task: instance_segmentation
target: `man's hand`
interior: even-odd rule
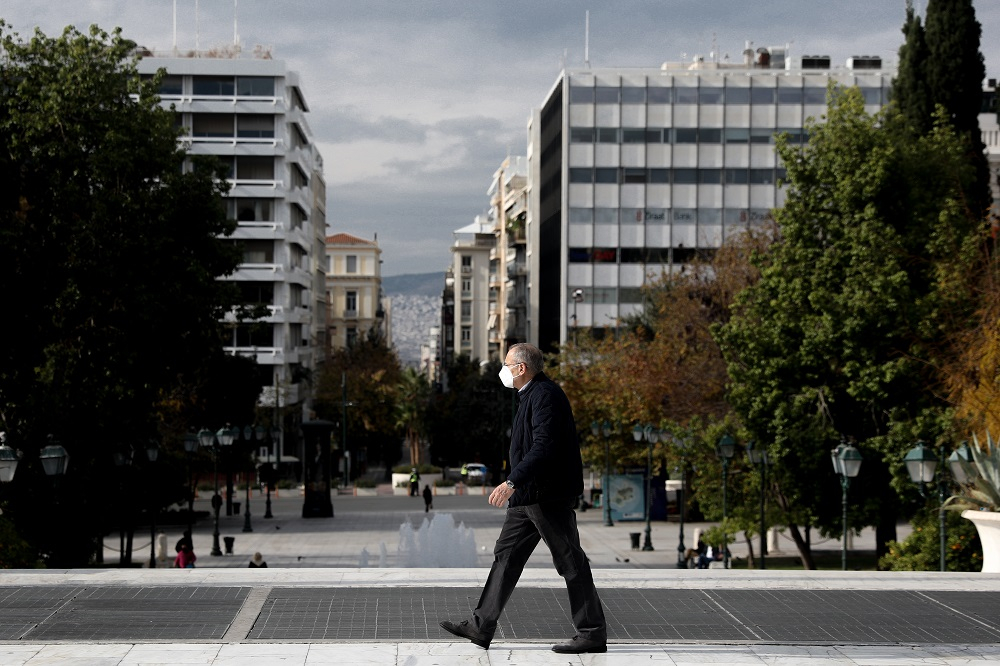
[[[489,504],[500,508],[504,507],[514,492],[506,483],[500,483],[492,492],[489,497]]]

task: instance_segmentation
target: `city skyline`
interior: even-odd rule
[[[880,55],[888,67],[896,63],[906,2],[877,3],[847,0],[801,11],[801,3],[785,0],[733,9],[732,3],[715,2],[632,0],[590,9],[589,40],[585,39],[586,5],[562,2],[486,4],[447,1],[402,5],[385,1],[301,2],[278,6],[259,0],[147,0],[137,3],[119,0],[57,1],[42,4],[13,0],[0,15],[21,37],[29,37],[36,25],[51,37],[71,23],[84,31],[92,22],[109,31],[120,25],[124,36],[160,53],[174,49],[174,6],[178,53],[232,45],[236,31],[245,55],[259,45],[299,74],[310,112],[309,121],[324,160],[328,188],[327,215],[331,233],[345,232],[370,239],[376,235],[383,252],[383,276],[445,271],[453,232],[486,210],[491,176],[505,156],[524,154],[529,111],[540,105],[563,67],[595,67],[647,67],[713,53],[739,61],[746,40],[756,47],[789,45],[791,55],[824,54],[839,66],[851,55]],[[974,3],[983,32],[981,43],[988,78],[1000,78],[1000,9],[981,0]]]

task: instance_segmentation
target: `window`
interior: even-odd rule
[[[345,291],[345,317],[357,316],[358,302],[358,291]]]
[[[158,92],[161,96],[178,96],[182,94],[183,90],[183,77],[178,75],[167,75],[161,80]]]
[[[647,173],[646,169],[640,168],[625,168],[623,171],[623,182],[627,184],[634,184],[645,183],[647,178]]]
[[[697,104],[699,99],[698,89],[693,87],[689,88],[682,87],[675,89],[675,104]]]
[[[722,170],[720,169],[703,168],[698,170],[698,179],[700,184],[721,184]]]
[[[750,131],[750,143],[757,144],[770,144],[775,142],[773,140],[774,136],[774,130],[766,128],[752,128]]]
[[[594,128],[570,128],[570,141],[573,143],[593,143],[595,138],[595,132]]]
[[[241,114],[237,116],[237,137],[242,138],[274,138],[274,116],[262,114]]]
[[[461,304],[461,317],[463,321],[471,320],[472,314],[472,305],[471,301],[463,301]]]
[[[308,220],[308,216],[302,208],[297,204],[292,204],[290,207],[290,220],[291,228],[295,229],[299,229],[303,228],[304,224]]]
[[[568,222],[571,224],[589,224],[593,222],[593,209],[589,208],[570,208],[568,212]]]
[[[266,264],[273,263],[273,241],[267,240],[246,240],[241,242],[243,250],[243,263],[250,264]]]
[[[619,128],[597,128],[597,143],[619,143]]]
[[[292,188],[304,188],[308,187],[309,180],[307,175],[298,164],[292,163],[290,172],[291,178],[290,177]]]
[[[805,87],[803,90],[803,104],[826,105],[826,88],[816,87]]]
[[[192,119],[192,137],[233,137],[233,114],[193,114]]]
[[[777,90],[777,99],[779,104],[793,104],[797,105],[802,103],[803,97],[803,93],[801,88],[785,87],[779,87]]]
[[[471,342],[471,327],[463,326],[461,329],[461,341],[464,345]]]
[[[594,89],[590,87],[570,86],[570,103],[594,103]]]
[[[698,137],[700,143],[722,143],[722,129],[711,129],[701,128]]]
[[[461,255],[461,265],[462,273],[471,273],[472,269],[472,259],[471,255]]]
[[[750,136],[749,128],[727,128],[725,131],[725,143],[748,143]]]
[[[599,183],[618,184],[618,175],[619,169],[615,168],[597,168],[594,170],[595,174],[595,182]]]
[[[670,173],[669,169],[661,168],[653,168],[649,169],[648,178],[648,183],[661,184],[669,184]]]
[[[601,104],[618,104],[620,100],[620,88],[616,86],[597,86],[594,90],[596,103]]]
[[[472,283],[471,279],[467,278],[463,278],[461,284],[461,292],[463,296],[467,295],[471,296],[472,288]]]
[[[675,143],[680,144],[697,143],[698,139],[698,130],[694,128],[675,128]]]
[[[668,104],[672,102],[672,88],[666,87],[649,87],[647,90],[647,102],[650,104]]]
[[[703,87],[699,89],[699,102],[702,104],[722,104],[724,100],[724,89],[720,87]]]
[[[595,223],[600,224],[618,224],[619,209],[615,208],[596,208],[593,210]]]
[[[627,104],[643,104],[646,100],[646,89],[643,87],[622,87],[621,92],[621,102]]]
[[[193,76],[193,94],[196,96],[232,96],[235,90],[233,77],[229,76]]]
[[[628,144],[634,144],[645,143],[647,138],[647,131],[643,129],[627,128],[622,130],[623,137],[623,143]]]
[[[751,184],[774,184],[775,181],[773,169],[750,169],[749,180]]]
[[[270,221],[274,219],[272,211],[273,200],[260,198],[237,198],[229,200],[230,209],[229,215],[237,220],[242,222],[265,221]]]
[[[697,184],[697,169],[689,168],[691,169],[673,169],[673,184]]]
[[[356,274],[358,271],[358,259],[357,255],[347,255],[345,258],[345,263],[346,265],[345,272],[349,274]]]
[[[357,327],[347,327],[346,331],[345,340],[347,347],[353,347],[357,342],[358,338]]]
[[[775,88],[767,87],[756,87],[751,88],[751,103],[755,105],[766,104],[775,104]]]
[[[274,180],[274,159],[271,157],[253,156],[236,156],[236,180]]]
[[[236,94],[240,96],[259,96],[270,97],[274,96],[274,79],[271,77],[254,77],[242,76],[237,78],[237,89]]]
[[[726,90],[725,102],[727,105],[746,104],[750,104],[750,88],[746,87],[727,87]]]
[[[744,168],[742,169],[725,169],[726,179],[726,184],[748,184],[748,170]]]
[[[274,302],[274,283],[270,282],[238,282],[242,302],[253,305],[272,305]]]
[[[589,168],[569,168],[569,183],[593,183],[593,169]]]
[[[863,87],[861,89],[865,104],[870,105],[882,105],[881,88]]]

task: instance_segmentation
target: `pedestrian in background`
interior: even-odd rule
[[[424,499],[425,505],[425,513],[429,511],[432,507],[433,498],[433,494],[428,483],[425,487],[422,494]]]
[[[268,566],[261,553],[259,552],[255,552],[248,565],[248,568],[267,568]]]

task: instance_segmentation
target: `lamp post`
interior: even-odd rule
[[[577,309],[578,304],[583,301],[584,295],[584,291],[578,288],[574,290],[573,295],[572,295],[574,304],[573,315],[573,342],[575,346],[577,343],[577,332],[578,328]]]
[[[254,453],[253,448],[253,444],[259,439],[263,439],[264,431],[262,427],[245,426],[243,430],[244,439],[251,454],[250,465],[246,481],[246,491],[244,517],[244,525],[242,530],[244,533],[253,532],[251,521],[250,502],[251,497],[250,482],[252,471],[252,462]]]
[[[723,521],[724,531],[727,515],[727,478],[729,461],[734,457],[736,442],[729,434],[724,434],[720,439],[717,445],[716,450],[717,456],[721,459],[723,475],[722,480],[723,514]],[[729,556],[728,543],[723,543],[723,561],[725,570],[729,568]],[[728,541],[728,535],[724,534],[725,541]]]
[[[132,541],[132,526],[130,518],[130,503],[122,500],[119,515],[119,566],[131,565]],[[133,462],[134,452],[132,446],[126,448],[119,448],[113,453],[114,465],[120,470],[119,481],[119,488],[122,499],[128,496],[130,474],[129,470]]]
[[[659,430],[654,429],[652,425],[642,426],[637,423],[633,430],[633,437],[636,442],[645,441],[647,444],[647,453],[645,517],[646,523],[644,541],[642,548],[643,551],[653,551],[654,548],[651,542],[651,476],[652,468],[651,457],[653,445],[659,440]]]
[[[280,435],[280,429],[273,427],[270,432],[270,440],[268,461],[265,466],[266,470],[265,476],[266,508],[264,518],[269,519],[273,518],[271,503],[271,487],[274,481],[275,473],[273,463],[271,462],[275,445],[279,441]]]
[[[926,446],[923,441],[918,440],[913,448],[905,455],[904,460],[909,476],[914,483],[919,483],[921,496],[926,498],[925,491],[926,485],[934,480],[935,473],[939,461],[943,462],[945,458],[945,449],[943,443],[940,447],[940,456],[935,456],[932,450]],[[937,480],[939,499],[939,570],[943,572],[946,568],[946,545],[947,539],[944,503],[946,499],[946,482],[942,473]],[[964,442],[962,447],[952,453],[948,460],[953,479],[960,484],[964,483],[967,477],[960,461],[963,457],[968,463],[972,457],[967,445]]]
[[[751,464],[758,465],[761,478],[760,503],[760,564],[759,568],[762,570],[766,569],[766,535],[765,512],[765,491],[767,468],[769,463],[768,454],[765,448],[759,445],[755,446],[755,442],[751,440],[747,445],[746,449],[748,458]]]
[[[675,435],[670,434],[665,431],[661,431],[660,438],[665,439],[669,436],[672,444],[678,448],[681,461],[680,468],[681,482],[681,486],[678,493],[679,537],[677,552],[678,550],[677,568],[687,569],[686,547],[684,541],[685,497],[686,469],[686,462],[685,451],[687,444],[685,440]]]
[[[193,528],[193,517],[194,515],[193,506],[195,491],[192,456],[198,450],[199,444],[199,439],[197,435],[188,433],[184,438],[183,442],[188,468],[188,533],[190,534]]]
[[[848,444],[842,439],[841,443],[831,451],[831,460],[836,473],[840,476],[842,491],[842,570],[846,571],[847,567],[847,495],[851,479],[858,475],[862,461],[862,456],[856,448]]]
[[[214,512],[214,519],[213,542],[211,556],[223,556],[219,541],[219,514],[222,502],[219,492],[218,467],[218,457],[221,449],[230,446],[235,436],[235,432],[227,428],[221,428],[217,433],[204,429],[199,432],[198,437],[202,448],[211,448],[213,452],[214,484],[214,494],[212,500],[212,505]]]
[[[595,420],[591,425],[591,431],[594,436],[602,435],[605,442],[605,463],[604,474],[602,482],[602,501],[605,526],[613,526],[614,524],[611,518],[609,490],[610,478],[609,470],[610,466],[610,444],[609,439],[612,433],[612,429],[611,425],[607,420],[600,424]]]
[[[17,452],[6,443],[6,433],[0,432],[0,483],[7,483],[11,482],[15,474],[19,459]]]
[[[157,486],[154,467],[158,459],[159,447],[156,441],[151,439],[148,443],[146,449],[147,459],[150,464],[150,474],[151,486],[149,494],[150,498],[150,534],[151,536],[149,568],[156,568],[155,557],[156,529],[156,524],[157,504],[156,499],[157,495],[156,490]]]

